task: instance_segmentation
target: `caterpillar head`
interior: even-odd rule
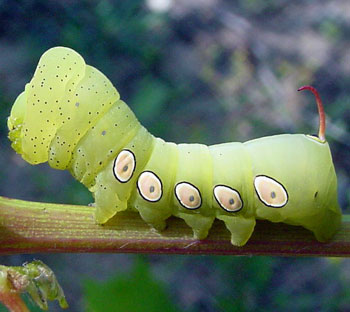
[[[63,114],[59,115],[59,110],[65,111],[65,105],[64,100],[67,86],[78,81],[78,76],[83,76],[85,69],[85,64],[83,59],[77,53],[70,49],[61,47],[57,47],[46,51],[42,56],[36,69],[33,77],[30,82],[26,84],[25,91],[19,95],[14,104],[8,121],[9,133],[9,137],[12,142],[12,147],[28,162],[32,164],[36,164],[48,161],[50,144],[58,128],[62,126],[63,122]]]
[[[97,69],[85,64],[84,59],[76,52],[68,48],[56,47],[45,52],[40,59],[32,79],[26,86],[24,92],[20,94],[14,104],[8,121],[9,137],[12,142],[12,147],[29,163],[36,164],[48,161],[51,166],[58,169],[66,169],[69,163],[76,144],[107,110],[119,99],[119,95],[109,80]]]

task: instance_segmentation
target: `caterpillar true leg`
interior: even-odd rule
[[[115,177],[109,173],[113,171],[113,161],[106,168],[106,170],[101,171],[96,178],[96,182],[94,186],[89,189],[94,194],[95,204],[96,202],[95,218],[98,223],[102,224],[106,222],[111,218],[118,212],[123,211],[127,209],[127,201],[125,198],[124,200],[119,198],[115,191],[115,187],[117,183],[114,181]]]

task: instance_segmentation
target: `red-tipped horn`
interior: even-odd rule
[[[319,132],[318,136],[320,140],[325,141],[325,136],[326,126],[324,109],[322,103],[320,96],[318,92],[314,87],[308,85],[306,86],[302,86],[296,91],[309,90],[313,93],[316,98],[317,108],[318,106],[319,120]]]

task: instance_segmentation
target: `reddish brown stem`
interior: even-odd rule
[[[318,92],[314,87],[307,85],[299,88],[297,91],[308,90],[312,92],[316,98],[317,105],[319,114],[319,132],[318,136],[320,140],[325,141],[325,136],[326,126],[324,109],[322,103],[320,96]]]
[[[0,300],[7,308],[10,312],[29,312],[29,310],[24,302],[21,297],[19,293],[11,292],[0,292]]]
[[[199,241],[194,239],[191,229],[181,220],[177,218],[169,218],[167,229],[159,233],[152,229],[141,219],[137,213],[129,212],[119,213],[103,226],[97,224],[94,220],[94,211],[93,207],[54,204],[31,202],[5,198],[0,196],[0,255],[24,253],[57,253],[78,252],[131,253],[206,254],[247,255],[319,256],[335,256],[350,257],[350,215],[343,216],[343,224],[339,231],[329,243],[321,243],[316,241],[312,233],[300,227],[277,223],[258,221],[252,237],[244,247],[231,246],[229,233],[222,222],[215,222],[207,239]]]

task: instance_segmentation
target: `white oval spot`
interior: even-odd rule
[[[113,169],[113,173],[116,179],[122,183],[128,182],[131,178],[135,170],[136,164],[136,160],[134,155],[131,151],[127,150],[122,150],[115,159]]]
[[[140,175],[137,182],[137,186],[139,193],[144,199],[148,201],[153,202],[159,201],[162,196],[162,185],[161,181],[153,172],[149,171],[145,171],[140,174]]]
[[[215,185],[213,192],[214,192],[214,196],[219,205],[226,211],[231,212],[237,212],[241,210],[243,206],[242,200],[240,195],[239,192],[227,186],[221,185],[217,185],[216,187]]]
[[[175,187],[175,193],[176,197],[181,205],[186,208],[189,209],[196,209],[200,207],[202,202],[200,193],[198,189],[193,185],[189,183],[185,182],[179,182]]]
[[[283,185],[272,178],[265,176],[256,176],[254,180],[254,186],[257,194],[260,200],[267,206],[271,207],[280,208],[286,205],[288,201],[288,194],[286,190]]]

